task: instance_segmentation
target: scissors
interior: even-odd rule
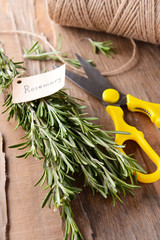
[[[102,75],[99,71],[84,59],[80,56],[76,54],[77,59],[80,61],[82,67],[86,74],[88,78],[85,77],[68,70],[66,70],[66,77],[73,82],[89,93],[103,102],[106,107],[106,110],[112,119],[115,126],[115,131],[128,132],[130,134],[120,134],[116,133],[115,142],[119,145],[123,145],[126,140],[132,140],[138,143],[138,144],[155,164],[157,168],[155,172],[149,174],[145,174],[138,172],[136,172],[138,182],[151,183],[157,181],[160,177],[160,158],[145,139],[143,133],[132,126],[126,123],[123,118],[124,113],[122,107],[126,105],[129,111],[136,112],[141,112],[145,114],[150,117],[151,121],[160,129],[160,104],[147,102],[139,99],[129,94],[126,95],[117,90],[109,81],[109,80]],[[125,152],[121,149],[120,149],[123,153]]]

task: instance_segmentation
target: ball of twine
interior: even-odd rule
[[[70,26],[92,30],[103,31],[117,35],[119,35],[144,41],[159,44],[160,42],[160,0],[48,0],[48,6],[49,12],[51,17],[55,22],[65,26]]]

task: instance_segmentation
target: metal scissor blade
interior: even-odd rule
[[[96,81],[95,83],[93,79],[89,79],[82,76],[71,71],[67,70],[66,71],[66,77],[80,87],[95,97],[102,101],[102,94],[104,90],[104,85],[103,87],[99,86],[99,83],[98,85]]]
[[[96,92],[98,88],[101,89],[101,98],[102,96],[102,94],[105,89],[114,89],[118,90],[110,83],[110,81],[106,78],[94,67],[83,58],[77,54],[75,54],[85,72],[88,77],[90,83],[92,80],[92,86],[89,86],[93,89],[94,89],[94,87]],[[126,95],[125,95],[119,91],[118,91],[120,95],[120,98],[118,102],[117,101],[117,105],[125,105],[126,103]],[[92,93],[91,91],[93,90],[90,90],[91,94]],[[103,92],[102,90],[103,89]]]
[[[97,81],[95,84],[92,79],[89,79],[85,77],[75,73],[71,71],[66,69],[66,77],[80,87],[95,97],[102,101],[102,94],[104,90],[104,86],[102,87],[99,86],[99,83],[97,86]],[[53,65],[55,68],[60,67],[58,65],[54,64]]]
[[[113,89],[111,88],[115,89],[114,87],[107,78],[106,78],[94,67],[83,58],[77,54],[75,54],[77,58],[81,64],[81,65],[89,79],[92,79],[92,82],[96,83],[100,86],[103,87],[103,90],[110,88]]]
[[[102,100],[102,94],[104,90],[104,87],[100,88],[98,83],[98,86],[96,81],[95,85],[92,79],[89,79],[78,74],[66,69],[66,77],[81,88],[85,90],[85,91],[89,93],[100,100],[101,102]],[[53,65],[55,68],[60,67],[58,65],[54,64]]]

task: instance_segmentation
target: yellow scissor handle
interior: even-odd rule
[[[138,143],[138,144],[144,151],[148,156],[155,164],[157,166],[157,170],[153,173],[149,174],[145,174],[138,172],[136,172],[137,176],[137,180],[140,182],[147,183],[151,183],[156,181],[160,179],[160,158],[156,153],[151,147],[146,140],[145,141],[144,134],[140,131],[136,129],[136,128],[129,125],[124,121],[123,116],[123,110],[119,107],[110,105],[106,107],[106,111],[108,112],[112,119],[114,123],[116,132],[117,131],[127,132],[131,133],[129,135],[123,134],[116,134],[115,142],[119,145],[123,145],[124,142],[128,140],[133,140]],[[122,149],[120,150],[123,152],[124,152]]]
[[[135,112],[141,112],[149,116],[152,122],[159,128],[160,128],[160,104],[147,102],[148,101],[139,100],[141,99],[136,98],[129,94],[127,94],[127,106],[130,111]]]

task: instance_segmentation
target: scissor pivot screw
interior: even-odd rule
[[[103,92],[102,96],[103,100],[108,103],[113,104],[117,102],[119,100],[120,96],[119,92],[115,89],[107,89]]]

